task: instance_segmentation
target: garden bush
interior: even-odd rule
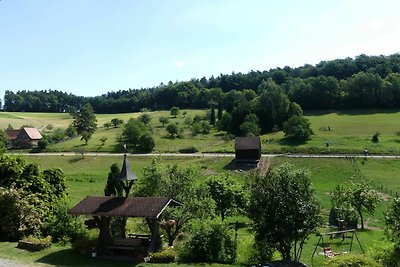
[[[7,189],[0,187],[0,212],[1,216],[0,225],[0,233],[1,239],[12,241],[16,241],[21,237],[39,233],[42,225],[41,217],[39,211],[30,203],[34,203],[38,201],[36,196],[28,194],[21,189],[15,189],[13,188]]]
[[[371,251],[370,253],[375,260],[385,267],[400,267],[400,247],[396,246],[396,244],[387,242],[379,242],[381,243],[375,245]]]
[[[75,239],[72,243],[72,248],[77,252],[78,252],[82,254],[86,254],[90,252],[96,245],[97,239],[97,235],[87,232],[83,234]]]
[[[83,235],[87,231],[84,227],[82,221],[78,218],[74,217],[68,213],[69,208],[66,203],[62,202],[57,204],[52,214],[48,217],[44,226],[44,232],[49,235],[50,235],[57,241],[67,238],[73,241],[78,237]]]
[[[156,252],[152,254],[151,255],[149,262],[154,263],[167,263],[174,262],[176,257],[176,253],[172,248],[168,248],[164,250],[159,252]]]
[[[187,262],[205,262],[228,263],[234,262],[236,258],[236,243],[233,238],[233,234],[231,230],[229,230],[227,224],[218,219],[214,220],[208,220],[196,221],[192,223],[191,232],[188,240],[183,244],[178,253],[180,260]]]
[[[380,266],[376,261],[365,255],[362,255],[350,254],[348,255],[344,255],[336,256],[327,261],[325,266],[332,267],[380,267]]]

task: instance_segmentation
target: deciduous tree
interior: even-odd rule
[[[353,182],[347,183],[343,186],[338,186],[334,192],[333,190],[334,195],[332,196],[336,198],[343,204],[351,207],[355,210],[361,222],[361,228],[364,229],[364,218],[363,214],[366,213],[373,214],[380,199],[379,195],[375,190],[371,189],[370,183],[366,180],[363,180],[359,182]]]
[[[314,190],[312,189],[308,170],[296,169],[292,164],[284,164],[280,166],[270,170],[266,176],[256,175],[251,185],[251,191],[249,209],[249,215],[254,223],[256,242],[265,243],[278,250],[284,259],[294,259],[298,260],[300,258],[303,246],[309,234],[314,231],[321,224],[320,211],[320,207],[314,195]]]

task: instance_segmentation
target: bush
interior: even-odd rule
[[[392,243],[384,242],[379,242],[381,243],[375,245],[371,252],[372,257],[382,265],[382,266],[387,267],[399,267],[400,265],[400,247],[399,247]]]
[[[378,267],[380,266],[377,262],[370,258],[365,255],[358,255],[353,254],[349,255],[344,255],[336,256],[333,258],[327,261],[325,266],[332,267],[364,267],[362,266],[369,267]]]
[[[59,203],[55,208],[52,215],[48,218],[46,222],[44,227],[45,233],[50,235],[57,241],[67,238],[73,241],[78,237],[83,235],[86,231],[83,224],[79,219],[74,217],[68,213],[69,208],[66,203]]]
[[[150,133],[145,133],[139,137],[139,150],[146,153],[149,152],[151,152],[155,146],[155,142],[153,138]]]
[[[42,150],[46,149],[48,144],[50,143],[45,139],[42,139],[38,141],[38,148]]]
[[[72,242],[72,248],[76,251],[84,254],[88,253],[96,246],[97,238],[95,235],[91,235],[87,232],[76,238],[77,239]]]
[[[235,262],[236,256],[236,243],[232,237],[233,233],[229,230],[227,225],[220,220],[203,220],[201,221],[196,221],[192,226],[191,234],[187,242],[183,244],[178,253],[181,260],[189,262],[206,262],[229,263]]]
[[[11,241],[18,240],[21,236],[25,236],[39,233],[42,223],[40,215],[38,211],[31,203],[35,203],[39,200],[33,195],[29,195],[21,189],[5,189],[0,187],[0,212],[1,216],[0,225],[0,235],[2,239]]]
[[[167,263],[174,262],[176,257],[176,252],[171,248],[169,248],[160,252],[156,252],[152,254],[151,255],[149,262],[154,263]]]
[[[380,132],[376,132],[372,137],[371,141],[375,143],[378,143],[379,141],[379,137],[381,133]]]
[[[194,153],[198,152],[198,149],[196,147],[192,146],[190,147],[179,149],[180,154],[181,153]]]

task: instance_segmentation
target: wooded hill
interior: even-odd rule
[[[272,81],[282,88],[291,101],[298,103],[305,110],[314,110],[353,108],[400,108],[400,54],[394,54],[389,56],[373,56],[361,55],[354,58],[338,59],[330,61],[323,61],[315,65],[306,65],[295,68],[288,67],[272,69],[268,71],[251,71],[246,74],[238,73],[222,74],[217,77],[204,78],[180,82],[171,82],[150,88],[138,89],[120,90],[94,97],[82,97],[55,90],[33,91],[5,92],[4,107],[5,111],[56,112],[66,112],[70,106],[79,107],[88,102],[92,105],[96,113],[122,113],[139,111],[144,108],[154,110],[169,109],[174,106],[181,108],[208,108],[212,105],[230,111],[235,102],[240,103],[242,98],[252,103],[260,94],[259,85],[263,81]]]

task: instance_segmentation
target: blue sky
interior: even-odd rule
[[[39,90],[52,89],[70,92],[77,95],[92,96],[121,89],[150,87],[171,81],[217,76],[221,73],[244,72],[288,66],[294,67],[337,58],[353,57],[363,53],[369,55],[387,55],[400,52],[400,21],[397,13],[400,8],[400,1],[316,0],[281,0],[245,0],[241,1],[229,0],[161,0],[157,1],[145,0],[0,0],[0,99],[6,90]]]

